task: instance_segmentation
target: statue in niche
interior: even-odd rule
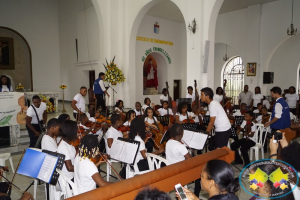
[[[153,59],[151,58],[149,58],[149,64],[147,66],[146,70],[147,78],[146,87],[149,88],[153,88],[153,87],[157,90],[158,85],[157,70],[157,65],[153,63]]]

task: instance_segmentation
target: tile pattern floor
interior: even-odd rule
[[[23,191],[29,186],[33,179],[20,175],[17,174],[15,177],[14,184],[15,184]],[[36,200],[42,200],[46,199],[45,194],[44,185],[42,184],[37,186],[37,196]],[[252,197],[241,189],[240,190],[237,194],[240,200],[248,200]],[[11,199],[15,200],[19,199],[21,195],[20,194],[17,190],[13,188],[12,190]],[[15,168],[16,168],[20,159],[21,155],[22,154],[12,155],[13,160],[13,164]],[[62,103],[59,103],[59,108],[60,112],[51,114],[48,115],[48,119],[50,119],[57,116],[61,113],[62,107]],[[11,180],[13,175],[10,165],[8,161],[6,161],[6,165],[10,168],[10,172],[6,173],[7,178]],[[200,199],[204,200],[208,199],[208,194],[204,191],[202,190],[200,194]],[[72,110],[68,102],[65,107],[66,107],[67,112],[71,117],[72,120]],[[113,163],[113,167],[118,171],[122,170],[121,169],[120,164],[116,163]],[[194,189],[194,183],[190,183],[189,185],[188,183],[188,187],[192,192]],[[175,191],[172,191],[169,193],[172,198],[172,199],[176,199]],[[239,170],[237,170],[234,166],[233,168],[236,176],[238,177],[239,175]],[[106,172],[106,165],[102,163],[101,169]],[[33,186],[31,186],[31,187],[28,191],[33,194]],[[116,182],[115,178],[110,178],[111,183],[112,182]],[[269,157],[269,153],[265,153],[265,158]],[[238,168],[242,169],[243,165],[237,165]],[[104,178],[105,174],[101,173]],[[177,181],[180,183],[180,180]]]

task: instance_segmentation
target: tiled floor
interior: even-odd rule
[[[15,177],[14,184],[16,185],[23,191],[30,185],[33,180],[30,178],[20,175],[17,174]],[[36,200],[42,200],[46,199],[45,194],[44,185],[42,184],[37,186],[37,196]],[[240,200],[249,200],[251,196],[245,192],[241,189],[240,190],[237,194],[238,195]],[[14,200],[19,199],[21,195],[20,194],[14,187],[12,190],[11,198]],[[13,164],[16,169],[21,156],[19,153],[18,155],[14,155],[12,156],[13,160]],[[50,119],[59,115],[62,109],[62,105],[63,104],[59,103],[59,108],[60,112],[58,113],[50,114],[48,115],[48,119]],[[11,172],[6,173],[7,178],[11,180],[13,175],[9,162],[7,160],[6,164],[9,168]],[[202,190],[199,198],[204,200],[208,199],[208,194]],[[72,114],[72,110],[68,102],[65,107],[66,107],[67,113],[71,116],[71,120],[73,118],[71,114]],[[113,165],[117,171],[121,170],[120,164],[116,163],[113,163]],[[194,189],[194,183],[190,183],[189,185],[188,183],[188,187],[192,192]],[[234,166],[233,168],[236,176],[238,177],[240,172]],[[176,199],[174,191],[170,191],[170,195],[172,199]],[[102,171],[106,171],[106,166],[104,163],[101,167]],[[33,194],[33,186],[31,186],[31,187],[28,191]],[[113,182],[118,181],[113,178],[110,178],[110,181]],[[242,169],[243,165],[238,165],[237,167],[241,169]],[[269,153],[265,154],[265,158],[267,158],[269,154],[267,154]],[[103,172],[101,174],[104,176]]]

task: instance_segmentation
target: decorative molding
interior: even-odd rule
[[[99,60],[93,60],[95,61],[83,62],[78,62],[74,64],[77,66],[82,66],[94,64],[99,64]]]

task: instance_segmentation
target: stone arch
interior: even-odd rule
[[[8,27],[0,26],[0,29],[3,29],[17,35],[24,43],[26,47],[27,52],[28,51],[29,61],[29,65],[30,73],[29,71],[30,77],[30,90],[33,91],[33,85],[32,68],[32,55],[31,48],[28,42],[22,34],[15,30]],[[18,83],[15,83],[15,80],[11,79],[16,85]]]

